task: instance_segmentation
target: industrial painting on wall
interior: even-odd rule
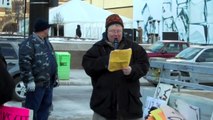
[[[213,32],[213,0],[134,0],[134,8],[133,19],[136,21],[140,20],[142,23],[144,41],[148,41],[151,39],[157,40],[161,38],[163,32],[178,32],[179,38],[180,39],[186,41],[188,41],[194,43],[213,43],[213,34],[209,34]]]

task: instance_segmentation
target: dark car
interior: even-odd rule
[[[186,48],[189,47],[189,43],[183,41],[177,40],[161,40],[163,41],[158,41],[151,45],[147,50],[148,57],[156,57],[169,58],[173,57],[181,51]]]
[[[21,38],[1,38],[0,36],[0,45],[2,53],[5,58],[7,63],[7,67],[9,72],[14,79],[16,84],[14,94],[13,96],[14,100],[21,101],[25,99],[26,88],[25,88],[24,84],[20,79],[20,73],[18,61],[18,44],[23,40],[25,39]]]

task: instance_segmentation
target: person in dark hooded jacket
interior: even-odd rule
[[[76,38],[81,38],[81,36],[82,34],[80,25],[77,25],[76,32]]]
[[[7,65],[4,57],[1,52],[1,48],[0,51],[0,105],[2,105],[7,102],[11,100],[12,98],[13,92],[15,87],[15,83],[13,79],[7,70]]]
[[[144,48],[139,45],[131,40],[127,40],[123,35],[123,29],[124,27],[122,19],[117,14],[113,14],[107,17],[105,26],[107,30],[103,34],[103,39],[95,43],[85,54],[82,61],[82,65],[86,73],[91,77],[93,89],[92,94],[90,101],[90,107],[94,112],[93,116],[93,120],[138,120],[142,120],[142,113],[143,115],[142,107],[142,103],[140,100],[141,95],[140,90],[140,84],[139,79],[147,74],[149,67],[149,63],[147,54]],[[132,48],[132,54],[129,66],[117,71],[111,72],[108,70],[109,58],[110,52],[116,49],[127,49]]]

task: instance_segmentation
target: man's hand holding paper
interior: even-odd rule
[[[122,70],[125,76],[126,75],[130,75],[132,70],[131,66],[129,66],[127,67],[122,69]]]
[[[129,67],[129,65],[132,53],[132,49],[131,48],[127,49],[117,50],[119,49],[111,51],[109,61],[108,70],[112,72],[115,71],[124,69]]]

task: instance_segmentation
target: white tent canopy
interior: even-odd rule
[[[105,30],[105,23],[106,17],[114,13],[104,10],[101,8],[96,7],[83,1],[77,0],[73,0],[54,8],[49,9],[49,23],[52,24],[63,24],[64,26],[64,36],[67,37],[74,37],[75,35],[75,31],[77,24],[81,25],[82,37],[87,38],[89,38],[100,39],[101,37],[102,32]],[[132,20],[122,16],[121,17],[124,23],[125,28],[131,28],[132,26]]]

